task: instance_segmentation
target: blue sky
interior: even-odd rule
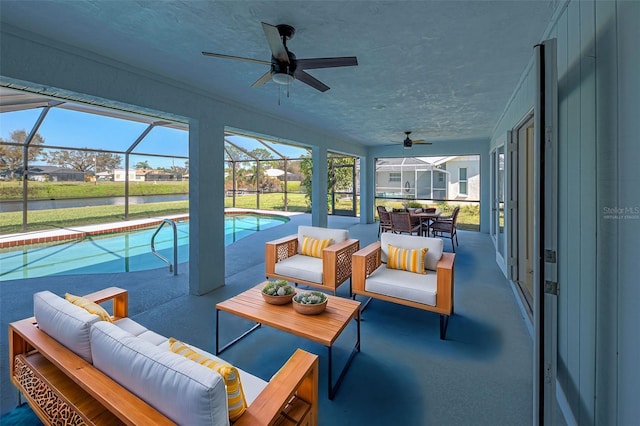
[[[52,108],[43,122],[38,132],[45,140],[44,146],[66,146],[72,148],[90,148],[125,152],[143,132],[148,124],[59,108]],[[188,157],[188,132],[164,127],[155,127],[136,148],[134,152],[139,152],[184,157]],[[13,130],[24,130],[29,134],[43,109],[38,108],[21,111],[0,113],[0,137],[8,141]],[[132,166],[141,161],[146,161],[153,167],[184,166],[185,158],[168,158],[131,155]],[[277,151],[291,158],[297,158],[306,153],[303,149],[276,144]],[[265,147],[252,139],[234,136],[232,141],[248,150]]]

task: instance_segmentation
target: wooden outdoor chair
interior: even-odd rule
[[[456,227],[457,219],[460,208],[459,206],[454,209],[451,216],[441,217],[434,221],[430,224],[430,228],[432,236],[436,236],[443,237],[451,239],[452,247],[453,252],[455,252],[455,245],[459,245],[458,242]],[[455,238],[455,244],[454,246],[454,236]]]
[[[353,254],[353,267],[352,288],[354,296],[359,295],[434,312],[440,315],[440,339],[445,339],[449,319],[454,313],[454,269],[455,253],[443,253],[443,240],[439,238],[420,237],[387,233],[383,233],[379,240]],[[410,271],[402,261],[396,265],[389,265],[389,256],[390,246],[412,250],[428,248],[424,258],[424,273]],[[366,307],[368,300],[362,309]]]
[[[422,233],[420,222],[414,223],[409,212],[391,212],[392,231],[395,233],[407,233],[410,235],[416,234],[417,235],[421,235]]]
[[[386,209],[384,206],[377,206],[377,210],[379,218],[379,222],[378,237],[380,236],[381,232],[390,232],[393,230],[390,213]]]
[[[307,226],[299,226],[297,234],[292,235],[266,243],[266,254],[265,265],[267,278],[283,279],[296,284],[301,284],[328,290],[335,295],[338,287],[351,277],[352,267],[352,254],[359,250],[359,241],[355,239],[350,239],[348,231],[343,229],[335,229]],[[331,244],[311,255],[305,253],[305,237],[317,240],[331,239]],[[351,297],[351,287],[348,293]]]

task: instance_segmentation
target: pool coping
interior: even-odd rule
[[[158,225],[165,219],[171,219],[176,221],[189,219],[189,213],[158,217],[138,219],[123,222],[116,222],[81,226],[70,228],[64,228],[9,234],[0,236],[0,249],[17,247],[26,245],[46,243],[85,238],[85,237],[118,232],[124,232]],[[224,213],[234,214],[255,213],[284,216],[286,217],[302,213],[251,209],[227,208]]]

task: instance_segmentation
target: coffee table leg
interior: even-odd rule
[[[215,355],[218,355],[242,339],[260,327],[262,323],[257,323],[238,337],[234,339],[225,345],[221,348],[219,348],[219,316],[220,310],[216,309],[216,351]]]
[[[357,352],[360,352],[360,314],[359,309],[356,317],[357,327],[357,338],[356,343],[334,386],[333,383],[332,376],[332,366],[333,362],[332,355],[332,346],[327,346],[328,350],[328,396],[329,400],[333,400],[334,397],[343,379],[345,374],[353,359]]]

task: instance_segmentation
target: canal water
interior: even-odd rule
[[[121,197],[100,197],[76,199],[38,200],[28,200],[28,210],[42,210],[80,207],[110,205],[125,205],[125,196]],[[161,195],[139,196],[129,196],[129,204],[140,204],[188,200],[188,194],[180,195]],[[0,213],[11,212],[18,212],[22,211],[23,205],[22,200],[4,201],[0,202]]]

